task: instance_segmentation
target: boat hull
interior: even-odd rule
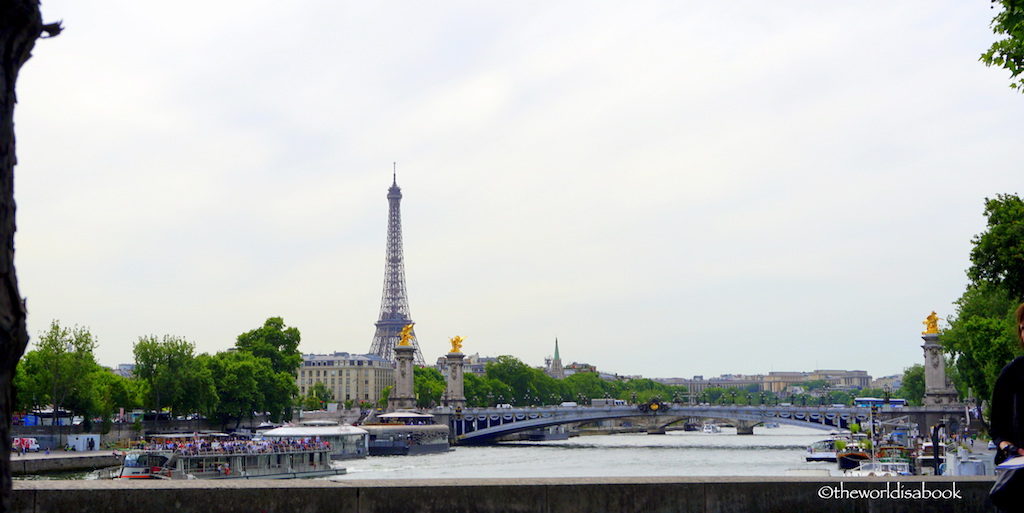
[[[451,450],[450,446],[446,444],[413,445],[409,446],[403,445],[379,445],[371,445],[368,453],[372,456],[399,456],[427,454],[436,453],[447,452]]]
[[[854,469],[861,465],[866,460],[870,458],[867,454],[859,453],[853,453],[849,454],[844,454],[837,457],[838,465],[841,470],[847,470]]]

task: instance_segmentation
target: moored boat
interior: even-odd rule
[[[865,461],[855,468],[847,470],[844,475],[854,477],[894,476],[905,476],[912,475],[909,462],[901,462]]]
[[[435,423],[433,415],[406,411],[400,411],[376,416],[377,422],[364,424],[359,427],[369,432],[368,448],[370,456],[389,455],[412,455],[450,451],[448,426]]]
[[[839,468],[842,470],[849,470],[857,467],[866,460],[871,459],[870,449],[868,447],[869,441],[861,437],[857,437],[852,440],[846,441],[840,441],[836,445],[836,456]]]
[[[835,446],[836,438],[833,437],[828,439],[820,440],[813,443],[807,448],[807,453],[805,457],[806,461],[811,462],[820,461],[833,462],[837,462],[836,445]]]

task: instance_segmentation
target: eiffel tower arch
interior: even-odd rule
[[[400,332],[405,325],[414,324],[410,315],[406,288],[401,226],[400,204],[402,197],[401,189],[397,185],[396,174],[393,174],[393,183],[388,191],[389,212],[385,266],[385,276],[379,320],[375,323],[376,329],[371,347],[370,353],[378,355],[391,362],[395,363],[395,354],[394,347],[400,339]],[[413,329],[411,343],[415,347],[414,365],[424,366],[425,362]]]

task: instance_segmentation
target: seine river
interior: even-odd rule
[[[347,474],[328,478],[334,480],[426,478],[472,478],[666,476],[780,476],[795,470],[818,469],[823,471],[835,469],[836,463],[808,463],[804,460],[806,447],[813,442],[827,437],[828,431],[782,425],[777,428],[756,427],[754,435],[738,436],[733,428],[723,428],[721,433],[671,431],[667,435],[626,434],[577,437],[562,441],[502,443],[496,446],[458,447],[448,453],[414,456],[373,457],[360,460],[348,460],[340,463],[349,470]]]
[[[827,472],[836,468],[836,463],[809,463],[804,460],[806,447],[813,442],[828,437],[826,431],[784,425],[777,428],[756,427],[752,436],[737,436],[734,428],[723,428],[721,433],[671,431],[667,435],[625,434],[576,437],[561,441],[504,443],[491,446],[460,446],[446,453],[412,456],[371,457],[359,460],[345,460],[334,465],[346,467],[348,474],[323,479],[341,480],[425,478],[497,478],[564,477],[689,476],[780,476],[798,471]],[[19,479],[96,479],[96,472],[71,472],[19,477]]]

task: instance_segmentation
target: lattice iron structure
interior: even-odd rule
[[[395,345],[400,341],[400,332],[405,325],[412,324],[406,289],[401,226],[400,204],[402,195],[394,174],[393,183],[388,191],[389,212],[386,257],[385,276],[379,320],[375,323],[376,329],[370,352],[380,356],[391,362],[395,362]],[[424,366],[425,362],[413,329],[411,343],[415,347],[414,365]]]

